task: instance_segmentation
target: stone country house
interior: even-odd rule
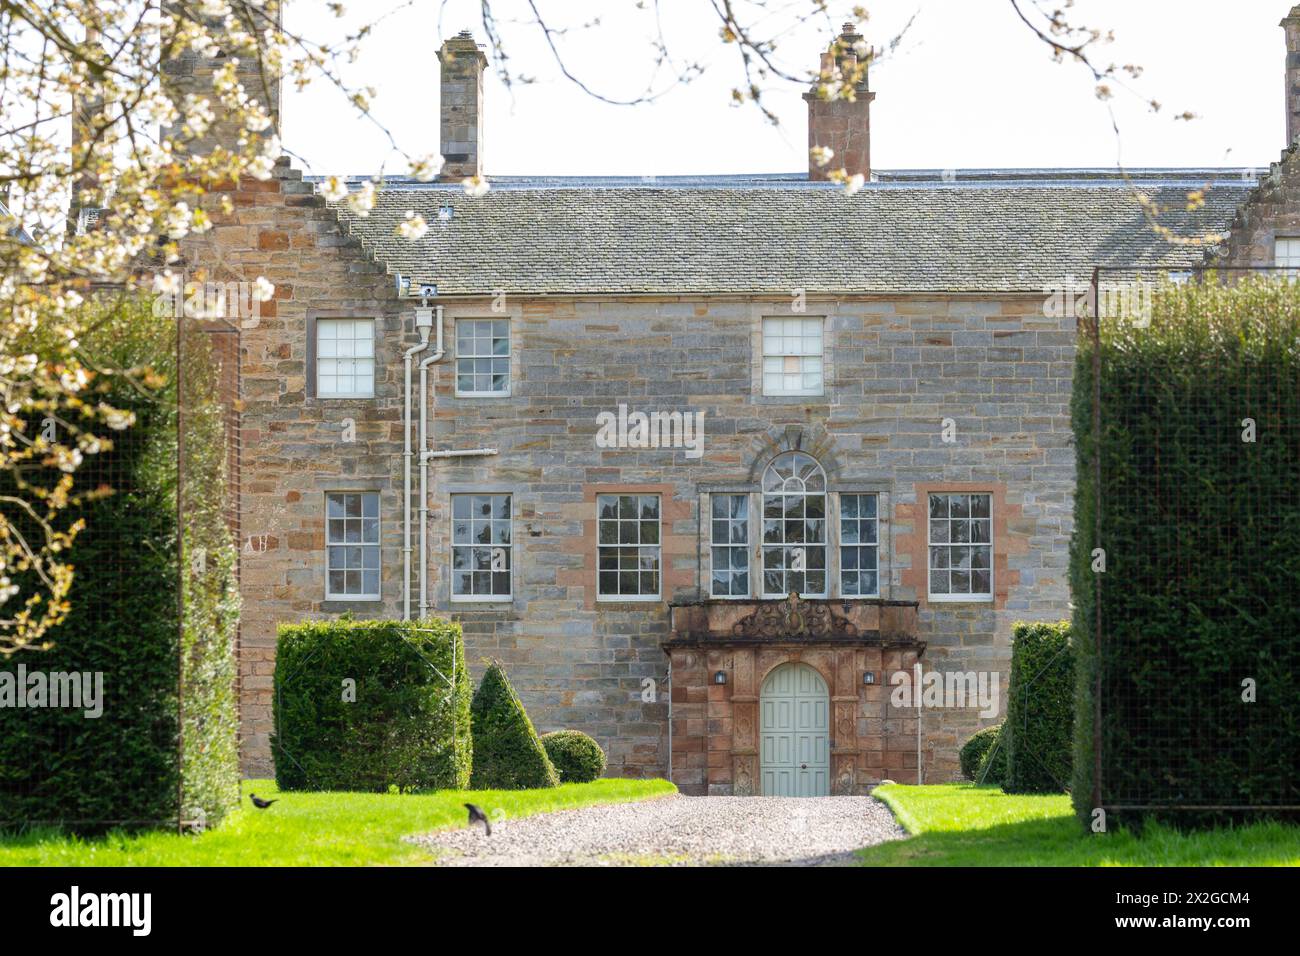
[[[913,670],[994,674],[1004,708],[1012,621],[1067,617],[1074,458],[1068,411],[1076,333],[1074,309],[1051,307],[1049,292],[1088,282],[1098,264],[1189,270],[1206,260],[1206,248],[1169,242],[1153,229],[1134,193],[1140,190],[1166,210],[1160,221],[1180,235],[1225,234],[1214,254],[1234,263],[1300,265],[1300,6],[1285,18],[1288,149],[1258,180],[1233,169],[1108,170],[1067,169],[891,172],[871,169],[867,83],[851,104],[809,100],[809,145],[828,147],[867,183],[851,196],[813,164],[805,174],[657,178],[493,178],[488,193],[471,197],[460,181],[485,172],[483,54],[467,32],[440,47],[442,182],[389,180],[366,218],[328,201],[284,159],[270,180],[239,183],[232,212],[188,248],[187,267],[239,278],[267,275],[278,291],[242,336],[242,440],[239,453],[244,614],[241,639],[243,760],[249,774],[269,773],[276,624],[316,616],[449,616],[463,623],[468,661],[502,660],[539,730],[582,729],[607,748],[611,776],[670,775],[686,794],[855,794],[886,778],[905,782],[955,779],[959,747],[974,730],[1000,720],[978,704],[918,711],[890,705],[894,675]],[[213,63],[191,54],[164,67],[181,90],[209,84]],[[415,242],[394,234],[410,209],[431,223]],[[1187,192],[1205,188],[1205,206],[1189,213]]]

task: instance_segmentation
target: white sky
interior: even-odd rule
[[[872,14],[863,31],[874,45],[889,41],[915,13],[915,22],[897,51],[872,69],[872,160],[876,169],[1065,166],[1113,167],[1121,155],[1125,166],[1264,166],[1277,158],[1285,139],[1283,105],[1284,43],[1279,21],[1292,4],[1276,0],[1077,0],[1075,20],[1116,31],[1116,42],[1095,54],[1101,61],[1141,64],[1145,74],[1133,85],[1142,97],[1117,93],[1118,140],[1082,66],[1053,64],[1046,49],[1018,20],[1007,0],[861,0]],[[743,82],[736,50],[719,42],[713,5],[702,0],[661,0],[665,34],[673,57],[705,63],[705,75],[649,104],[617,107],[596,101],[561,76],[536,28],[528,25],[525,0],[493,0],[513,70],[537,80],[508,92],[488,65],[484,164],[488,174],[667,175],[697,173],[786,172],[806,169],[806,112],[801,85],[773,80],[766,100],[783,122],[774,129],[753,106],[730,106],[730,90]],[[349,80],[376,88],[376,115],[412,155],[438,151],[438,47],[441,40],[467,27],[484,43],[478,0],[411,0],[366,39],[365,54],[347,73]],[[543,13],[571,30],[559,39],[571,70],[602,94],[629,97],[643,90],[655,56],[648,42],[654,15],[631,0],[538,0]],[[354,117],[339,94],[319,85],[302,92],[284,89],[284,144],[316,173],[406,172],[381,130]],[[812,69],[834,30],[821,20],[782,37],[778,56],[791,71]],[[319,0],[290,0],[287,27],[323,37],[338,28]],[[771,0],[773,25],[782,33],[812,5],[810,0]],[[352,0],[371,19],[406,0]],[[837,28],[853,4],[834,4],[829,23]],[[1165,104],[1158,115],[1141,105],[1149,98]],[[1192,123],[1172,119],[1186,109],[1199,115]],[[580,25],[599,11],[600,26],[583,30]]]

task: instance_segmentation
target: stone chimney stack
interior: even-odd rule
[[[1284,28],[1287,54],[1286,59],[1285,78],[1287,145],[1292,145],[1300,134],[1300,4],[1296,4],[1279,24]]]
[[[869,105],[876,95],[868,90],[867,65],[858,61],[867,54],[863,37],[858,31],[855,23],[843,24],[842,33],[822,56],[819,79],[803,97],[808,104],[809,180],[825,181],[831,171],[844,169],[849,176],[860,174],[869,179],[871,175]],[[836,83],[850,84],[853,92],[852,100],[819,92],[819,87]],[[829,148],[834,154],[826,164],[820,165],[812,158],[815,147]]]
[[[446,181],[457,181],[483,175],[483,72],[488,60],[467,29],[445,42],[437,53],[440,63],[440,149],[444,162],[440,179]]]
[[[172,55],[161,63],[160,78],[163,88],[178,108],[189,94],[208,99],[215,114],[215,120],[203,135],[183,144],[183,148],[194,155],[207,155],[218,145],[234,150],[244,132],[243,125],[226,115],[213,91],[213,74],[225,67],[232,53],[218,49],[213,56],[185,47],[169,51]],[[264,131],[248,134],[252,139],[277,135],[280,122],[282,77],[263,66],[258,57],[241,54],[235,73],[249,98],[258,101],[272,118],[272,125]],[[259,5],[263,18],[258,24],[272,22],[280,29],[283,16],[283,0],[265,0]],[[181,18],[180,8],[164,0],[161,6],[164,13]],[[220,21],[213,18],[211,34],[219,41],[222,33]]]

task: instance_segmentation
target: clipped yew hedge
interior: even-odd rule
[[[84,398],[91,404],[101,401],[135,416],[132,427],[105,434],[111,442],[87,457],[75,476],[74,495],[85,497],[65,515],[85,523],[69,554],[74,573],[67,618],[48,633],[49,648],[28,648],[0,662],[0,671],[101,675],[102,714],[87,718],[83,709],[0,707],[0,829],[53,824],[80,833],[219,822],[239,801],[235,642],[239,611],[235,545],[223,516],[226,494],[224,418],[209,337],[201,331],[184,336],[178,353],[175,323],[154,315],[148,302],[116,298],[87,302],[82,348],[99,371]],[[183,435],[183,482],[177,460]]]
[[[559,776],[500,662],[492,661],[488,666],[472,701],[472,719],[474,746],[472,789],[528,789],[554,787],[560,783]]]
[[[1160,289],[1149,328],[1103,322],[1098,348],[1082,335],[1074,378],[1073,419],[1079,465],[1071,569],[1077,654],[1077,699],[1072,797],[1081,820],[1092,823],[1096,784],[1109,828],[1153,816],[1184,826],[1259,819],[1269,811],[1193,811],[1185,807],[1277,807],[1300,804],[1295,758],[1300,751],[1300,656],[1300,308],[1300,285],[1270,277],[1221,282],[1211,275],[1204,282]],[[1093,422],[1093,389],[1101,396],[1099,429]],[[1105,572],[1094,571],[1094,549],[1104,549]]]
[[[1007,793],[1060,793],[1069,789],[1072,763],[1074,702],[1074,658],[1069,621],[1056,622],[1019,622],[1013,625],[1012,659],[1007,713],[1002,736],[1006,752],[1006,773],[1001,783]]]
[[[282,790],[410,791],[466,788],[472,761],[469,679],[460,624],[440,619],[359,621],[343,618],[280,626],[274,684],[274,732],[271,742],[277,782]]]

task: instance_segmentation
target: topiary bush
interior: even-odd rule
[[[1290,771],[1300,750],[1300,691],[1296,636],[1300,626],[1300,505],[1295,488],[1300,469],[1300,284],[1265,277],[1221,285],[1211,273],[1204,281],[1157,290],[1148,327],[1104,321],[1094,345],[1091,329],[1082,335],[1073,382],[1078,485],[1070,566],[1078,660],[1072,798],[1085,826],[1098,806],[1106,810],[1107,826],[1142,823],[1147,814],[1181,827],[1254,819],[1300,803],[1300,776]],[[1257,808],[1249,811],[1180,809],[1197,806]],[[1098,429],[1092,405],[1093,394],[1101,395]],[[1104,550],[1105,571],[1097,570],[1098,549]]]
[[[559,776],[499,661],[491,661],[473,698],[471,710],[474,746],[473,772],[470,785],[472,789],[528,789],[552,787],[559,785]]]
[[[585,783],[594,781],[602,775],[606,767],[606,755],[597,742],[591,737],[579,731],[562,730],[545,734],[540,738],[548,757],[558,773],[561,783]]]
[[[102,401],[135,417],[133,426],[111,433],[107,443],[76,472],[74,494],[82,499],[69,516],[85,523],[69,555],[75,570],[66,620],[49,632],[50,648],[28,648],[3,662],[5,671],[89,675],[103,686],[97,718],[78,708],[0,709],[0,827],[48,824],[86,833],[188,823],[217,824],[239,799],[234,645],[239,611],[236,550],[222,510],[227,505],[224,412],[208,334],[185,334],[178,353],[176,324],[154,315],[148,303],[114,298],[110,303],[89,302],[83,348],[100,371],[83,400]]]
[[[992,745],[988,747],[980,758],[975,775],[975,782],[982,785],[1001,785],[1006,777],[1007,769],[1007,750],[1004,731],[1005,724],[998,727]]]
[[[1074,658],[1069,621],[1056,622],[1018,622],[1013,625],[1012,657],[1007,715],[1003,730],[1007,769],[1001,785],[1009,793],[1061,793],[1069,788],[1072,760],[1074,704]]]
[[[279,630],[273,710],[275,730],[271,740],[277,782],[282,790],[357,790],[370,792],[463,789],[468,785],[472,759],[469,680],[460,625],[443,619],[359,621],[343,618],[281,626]]]
[[[963,776],[970,780],[976,780],[978,770],[986,754],[996,742],[1002,725],[997,725],[980,730],[972,735],[962,747],[959,753],[960,770]]]

